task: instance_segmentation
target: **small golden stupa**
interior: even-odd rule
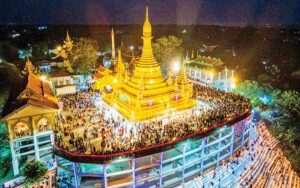
[[[180,110],[189,108],[195,106],[195,101],[192,97],[192,85],[188,82],[184,66],[183,65],[179,76],[173,81],[170,73],[167,81],[162,75],[160,67],[155,59],[153,55],[151,43],[152,37],[152,30],[148,15],[148,7],[146,7],[146,15],[143,27],[143,48],[141,57],[135,66],[132,77],[128,77],[127,71],[118,67],[123,67],[120,49],[118,52],[118,60],[117,65],[118,69],[114,80],[118,86],[114,88],[114,92],[110,94],[105,94],[103,97],[106,102],[117,109],[122,114],[129,119],[136,121],[144,120],[164,114],[174,110]]]

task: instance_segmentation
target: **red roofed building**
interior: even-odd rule
[[[41,160],[42,162],[51,161],[52,155],[53,135],[53,131],[55,124],[58,109],[59,109],[57,100],[54,93],[51,83],[49,81],[41,80],[30,72],[19,85],[15,85],[11,90],[10,95],[4,108],[2,116],[5,121],[9,135],[10,142],[14,175],[18,175],[21,167],[28,161],[33,160]]]

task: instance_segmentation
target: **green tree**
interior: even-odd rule
[[[5,88],[10,87],[10,86],[20,82],[21,78],[21,74],[19,68],[16,67],[16,65],[9,63],[3,63],[1,64],[0,65],[0,86]]]
[[[8,138],[7,129],[5,124],[4,123],[0,123],[0,157],[0,164],[1,168],[0,173],[0,181],[6,179],[4,178],[8,175],[10,168],[11,170],[11,153],[10,146]],[[1,94],[1,90],[0,92]]]
[[[251,101],[252,105],[259,107],[261,107],[265,104],[261,101],[260,97],[264,95],[266,89],[257,82],[255,81],[247,80],[241,83],[235,88],[234,92],[244,96],[247,98],[249,98]]]
[[[287,90],[288,91],[279,92],[278,90],[276,94],[273,94],[273,106],[280,111],[281,114],[286,118],[299,118],[300,116],[300,97],[299,92],[295,91]]]
[[[297,80],[300,80],[300,69],[299,69],[295,71],[293,71],[290,75],[291,77]]]
[[[164,36],[155,40],[153,44],[153,51],[154,55],[160,66],[164,75],[166,75],[168,70],[170,67],[173,59],[177,57],[181,58],[182,56],[183,50],[181,46],[182,44],[182,40],[172,35],[173,36]]]
[[[72,52],[71,56],[71,65],[74,71],[85,75],[90,74],[91,70],[95,68],[95,65],[98,58],[97,52],[98,50],[98,46],[97,42],[91,39],[85,38],[80,38],[79,40],[75,42]]]
[[[299,92],[295,91],[288,90],[284,91],[267,86],[265,86],[257,82],[247,80],[242,83],[236,88],[234,92],[241,94],[250,99],[254,106],[267,106],[268,111],[273,112],[280,113],[275,119],[271,118],[267,118],[263,115],[261,116],[270,122],[270,131],[281,143],[282,148],[287,157],[290,161],[294,169],[299,172],[300,170],[300,160],[299,155],[300,151],[299,147],[300,139],[300,135],[298,134],[300,130],[299,124],[298,122],[300,118],[300,96]],[[261,100],[261,96],[269,96],[270,102],[266,104]]]
[[[44,164],[39,161],[31,161],[27,163],[26,163],[23,170],[23,174],[25,178],[26,185],[28,185],[37,184],[40,180],[46,173],[47,172],[47,168]]]
[[[0,57],[4,58],[7,61],[11,62],[17,59],[18,59],[18,48],[14,46],[8,41],[3,41],[5,42],[0,43]]]
[[[261,74],[257,77],[257,81],[260,83],[270,83],[274,82],[274,79],[270,76],[266,74]]]

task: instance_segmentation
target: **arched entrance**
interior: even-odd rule
[[[50,123],[50,121],[46,118],[41,118],[38,122],[38,123],[39,132],[48,131],[46,130],[51,130]]]
[[[30,134],[30,130],[28,125],[22,122],[17,123],[14,127],[15,137],[18,138],[26,136],[29,136]]]

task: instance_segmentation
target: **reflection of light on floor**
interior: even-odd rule
[[[121,137],[123,138],[128,137],[135,139],[137,139],[138,133],[137,129],[143,129],[142,124],[152,122],[157,122],[161,121],[163,126],[173,121],[178,121],[192,116],[193,115],[199,116],[204,111],[211,109],[210,105],[202,101],[198,100],[196,106],[192,108],[185,110],[179,111],[172,109],[168,109],[168,112],[164,113],[163,115],[139,122],[135,122],[130,120],[126,118],[115,109],[117,108],[112,107],[105,102],[102,98],[100,94],[95,94],[92,99],[96,108],[103,114],[104,118],[108,123],[107,127],[108,126],[113,127],[113,134],[120,135],[121,129],[123,129],[124,133]],[[75,131],[78,132],[83,132],[84,129],[80,130]],[[130,132],[133,134],[132,136]]]
[[[164,124],[166,124],[170,121],[175,120],[181,117],[181,115],[188,115],[186,116],[192,115],[192,111],[194,111],[196,115],[200,115],[201,111],[211,109],[211,108],[208,104],[198,100],[197,105],[193,108],[187,110],[177,111],[170,111],[158,117],[155,117],[141,122],[141,123],[145,122],[158,121],[162,120]],[[121,122],[124,124],[126,124],[130,127],[137,123],[129,120],[123,116],[114,108],[113,108],[103,101],[100,95],[96,94],[94,97],[94,103],[97,108],[101,111],[105,113],[104,116],[105,120],[110,120],[111,118],[115,121],[119,122],[121,120],[125,120]]]

